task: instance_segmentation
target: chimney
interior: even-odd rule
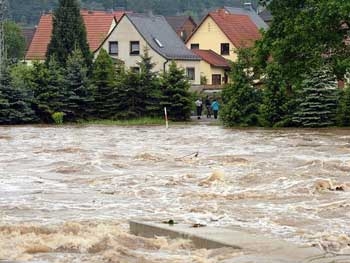
[[[252,3],[249,1],[245,2],[244,3],[244,9],[250,11],[252,11],[253,10]]]

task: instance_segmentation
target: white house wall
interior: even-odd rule
[[[118,56],[111,55],[111,57],[120,59],[120,60],[124,61],[126,68],[135,67],[137,66],[137,63],[141,61],[140,55],[130,55],[130,41],[139,41],[140,45],[140,54],[142,54],[145,47],[149,48],[148,53],[152,57],[152,61],[156,64],[154,68],[155,72],[159,72],[163,71],[163,64],[166,60],[148,46],[146,42],[138,32],[127,17],[124,16],[109,37],[105,42],[102,47],[108,52],[109,48],[109,41],[118,41]]]
[[[144,53],[143,52],[145,47],[147,47],[150,57],[152,57],[152,62],[155,63],[154,72],[163,72],[165,67],[166,71],[171,63],[158,53],[153,50],[142,37],[128,18],[125,15],[119,22],[115,28],[111,33],[102,46],[108,53],[109,49],[109,42],[116,41],[118,42],[118,55],[110,55],[111,57],[116,58],[122,60],[125,64],[125,68],[137,67],[137,63],[141,61],[140,55],[130,55],[130,41],[139,41],[140,45],[140,54]],[[195,68],[195,80],[191,83],[196,85],[200,84],[200,80],[199,61],[175,60],[176,64],[180,67],[184,68],[191,67]],[[98,56],[99,50],[95,54],[95,58]]]

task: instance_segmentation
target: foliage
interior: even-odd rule
[[[122,119],[139,118],[147,116],[153,117],[157,117],[161,116],[162,112],[160,108],[159,101],[161,96],[157,74],[153,69],[155,64],[152,61],[152,57],[149,56],[148,49],[145,49],[143,55],[141,55],[141,61],[138,63],[139,71],[133,69],[126,71],[122,71],[119,77],[117,87],[117,102],[119,111],[115,116],[115,118]]]
[[[67,106],[65,110],[66,114],[66,119],[69,121],[74,121],[78,119],[86,119],[91,116],[93,97],[91,88],[89,84],[87,74],[88,70],[85,63],[82,53],[78,48],[68,57],[66,71],[66,75],[65,79],[67,87]]]
[[[170,120],[179,121],[184,121],[190,119],[192,101],[190,92],[189,91],[190,85],[186,78],[184,77],[185,75],[184,69],[178,68],[175,62],[173,60],[169,66],[168,71],[164,72],[161,77],[162,101],[161,99],[160,105],[167,108],[168,116]]]
[[[29,96],[32,95],[21,87],[17,87],[12,85],[9,71],[11,69],[7,68],[4,71],[0,80],[0,124],[16,124],[31,123],[36,120],[35,115],[33,111],[30,106],[31,97]]]
[[[140,77],[140,73],[129,70],[130,71],[123,72],[121,77],[122,79],[117,86],[118,102],[117,102],[119,110],[115,116],[115,118],[120,119],[127,119],[140,118],[145,115],[145,97],[146,99],[145,91],[141,83]]]
[[[143,94],[140,94],[142,99],[144,100],[144,107],[145,107],[143,115],[150,116],[161,116],[161,110],[159,104],[161,94],[159,86],[159,82],[157,77],[157,73],[153,71],[155,65],[152,61],[152,57],[149,56],[149,49],[145,48],[141,56],[141,60],[138,64],[140,69],[140,73],[139,80],[142,87]]]
[[[93,102],[94,110],[94,116],[99,119],[106,119],[111,118],[117,113],[118,109],[116,101],[117,92],[116,87],[116,75],[115,68],[113,62],[111,58],[108,54],[106,50],[102,49],[101,50],[93,65],[91,83],[92,81],[93,88],[92,93],[93,91],[94,104]]]
[[[267,70],[267,75],[266,82],[263,88],[263,94],[262,103],[259,110],[259,121],[262,126],[269,127],[276,127],[289,126],[291,123],[291,118],[294,106],[294,97],[290,94],[288,94],[285,82],[281,77],[280,69],[274,65],[270,65]]]
[[[9,59],[10,63],[14,63],[24,58],[24,55],[26,46],[24,37],[21,31],[21,28],[15,23],[11,21],[6,21],[4,25],[4,27],[5,35],[4,40],[6,44],[6,48],[7,58]]]
[[[59,125],[63,124],[63,119],[65,115],[65,113],[61,112],[54,112],[51,116],[54,121],[55,124]]]
[[[57,61],[61,66],[65,66],[69,55],[76,49],[80,49],[84,57],[85,63],[89,68],[92,63],[92,58],[87,41],[86,31],[82,16],[80,14],[80,8],[77,0],[59,0],[59,4],[53,15],[53,27],[51,40],[48,46],[46,57],[47,57],[47,63],[54,55]]]
[[[346,86],[344,90],[340,90],[339,95],[340,98],[337,111],[337,125],[342,126],[349,127],[350,125],[350,86]]]
[[[35,63],[33,67],[32,82],[32,88],[34,92],[34,107],[36,114],[42,122],[48,123],[52,122],[51,115],[55,112],[65,111],[64,110],[66,106],[66,101],[67,95],[65,82],[64,77],[64,71],[57,62],[54,57],[52,57],[47,66],[46,64]]]
[[[221,118],[226,126],[253,126],[258,125],[259,104],[261,99],[260,92],[257,88],[253,87],[253,81],[255,76],[251,70],[253,66],[250,60],[253,54],[251,49],[243,49],[238,52],[238,58],[237,62],[232,63],[230,75],[231,83],[225,86],[222,93],[223,106],[221,112]]]
[[[338,96],[337,83],[329,68],[324,68],[315,71],[306,77],[302,84],[302,88],[300,93],[298,110],[295,114],[293,121],[298,125],[304,127],[320,127],[331,126],[335,124]]]
[[[93,124],[96,125],[112,125],[123,126],[127,126],[134,125],[132,126],[145,125],[163,125],[164,123],[164,119],[160,118],[144,117],[140,118],[136,118],[124,120],[92,120],[79,122],[80,124],[87,125]]]
[[[349,22],[350,1],[326,0],[293,0],[289,1],[281,0],[272,0],[268,6],[273,16],[273,20],[270,28],[264,35],[262,40],[258,44],[258,54],[260,64],[264,69],[269,64],[273,63],[280,68],[280,78],[284,80],[289,93],[293,87],[297,87],[303,80],[302,76],[321,66],[325,63],[329,64],[333,72],[337,75],[338,79],[342,79],[346,70],[350,65],[350,61],[349,57],[350,51],[344,41],[349,34]]]

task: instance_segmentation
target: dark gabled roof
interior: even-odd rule
[[[255,10],[251,9],[227,6],[226,6],[223,8],[227,11],[232,14],[241,15],[248,15],[254,23],[259,29],[268,29],[268,26],[261,17],[257,14]]]
[[[125,15],[131,22],[135,27],[140,34],[151,47],[151,48],[164,57],[170,60],[172,59],[181,60],[200,60],[200,58],[189,50],[178,36],[176,33],[163,16],[159,16],[142,14],[131,13]]]
[[[229,62],[223,57],[218,54],[212,50],[207,50],[193,49],[192,51],[199,56],[205,61],[209,64],[215,67],[228,68],[230,68]]]
[[[167,21],[172,27],[175,31],[177,31],[181,29],[184,25],[186,22],[186,21],[190,20],[196,28],[197,25],[193,19],[189,16],[168,16],[166,17],[165,17]]]

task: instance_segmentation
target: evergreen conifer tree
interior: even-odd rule
[[[337,117],[338,121],[338,125],[343,126],[349,127],[350,125],[350,86],[347,86],[341,93],[340,97],[340,101],[338,109],[338,115]]]
[[[66,114],[66,119],[73,121],[79,119],[87,119],[91,114],[93,98],[91,89],[88,82],[87,74],[88,70],[85,63],[82,53],[78,48],[68,57],[66,71],[66,77],[65,79],[67,87],[67,99]]]
[[[139,79],[142,89],[140,93],[140,102],[143,101],[144,106],[138,105],[144,108],[144,113],[141,115],[152,116],[160,116],[161,112],[159,102],[161,94],[159,86],[159,83],[156,72],[153,71],[155,65],[152,61],[152,57],[149,56],[149,51],[146,47],[142,56],[141,54],[141,61],[137,64],[140,68],[140,74]]]
[[[9,70],[7,67],[4,71],[0,80],[0,124],[18,124],[31,123],[35,121],[36,119],[34,112],[31,108],[30,102],[31,100],[30,93],[20,87],[16,87],[11,84],[11,80]]]
[[[48,65],[38,63],[34,64],[33,75],[33,79],[32,83],[34,92],[34,104],[37,116],[44,122],[48,123],[52,122],[52,114],[56,112],[64,112],[67,107],[67,91],[64,78],[64,74],[63,70],[60,66],[55,59],[55,57],[51,57]]]
[[[93,65],[92,74],[93,95],[94,103],[94,116],[99,119],[108,119],[113,117],[117,113],[118,109],[116,94],[116,74],[115,67],[113,63],[112,59],[104,49],[101,50]]]
[[[323,67],[320,69],[316,70],[308,75],[304,81],[303,81],[299,99],[299,107],[293,120],[297,125],[304,127],[323,127],[335,125],[338,96],[337,83],[334,76],[329,68]]]
[[[260,91],[253,87],[252,83],[253,79],[253,74],[248,70],[252,67],[250,66],[244,56],[248,54],[248,50],[241,50],[239,53],[237,62],[233,63],[232,66],[230,75],[231,83],[225,86],[222,93],[223,106],[221,112],[221,118],[226,126],[251,126],[258,125],[259,106],[261,102],[261,96]]]
[[[85,60],[86,65],[90,67],[92,63],[92,55],[90,52],[87,40],[86,31],[83,19],[80,13],[80,8],[77,0],[60,0],[57,8],[53,14],[53,27],[51,40],[48,46],[46,57],[47,57],[47,62],[49,61],[51,56],[55,56],[58,62],[61,66],[65,66],[69,55],[76,49],[80,49],[82,53]]]
[[[169,119],[176,121],[184,121],[190,119],[191,109],[191,95],[189,91],[190,85],[186,78],[184,77],[185,75],[184,69],[178,68],[175,62],[173,60],[169,66],[169,70],[162,74],[161,79],[162,98],[160,104],[162,107],[166,107],[167,109]]]
[[[120,119],[127,119],[138,118],[144,116],[145,112],[145,91],[142,85],[141,87],[140,73],[129,70],[123,74],[123,79],[117,86],[118,100],[117,104],[119,110],[116,117]]]

